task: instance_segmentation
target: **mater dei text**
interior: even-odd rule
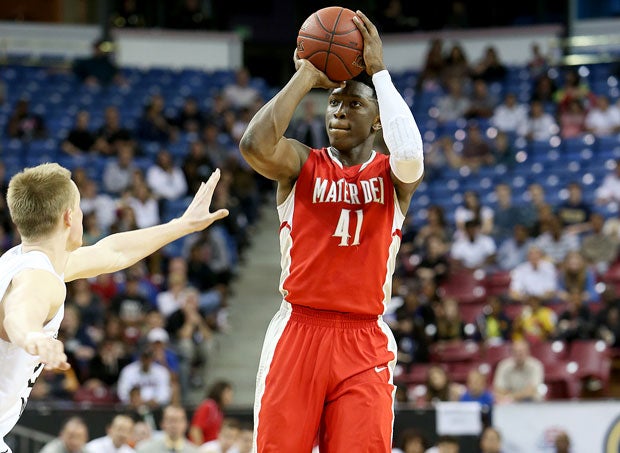
[[[340,203],[346,203],[356,205],[365,204],[373,202],[377,203],[384,204],[384,182],[382,177],[376,177],[365,180],[361,180],[356,183],[349,183],[343,178],[336,181],[331,181],[317,177],[315,182],[313,194],[313,203],[325,203],[329,202]]]

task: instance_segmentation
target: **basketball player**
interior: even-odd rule
[[[296,72],[284,88],[254,116],[242,138],[241,150],[246,160],[256,171],[277,182],[277,202],[280,221],[281,273],[280,288],[284,300],[267,331],[258,372],[255,406],[255,447],[260,452],[286,452],[309,453],[318,434],[321,453],[391,452],[394,387],[391,381],[397,354],[393,336],[381,316],[389,299],[395,257],[400,244],[401,227],[412,196],[423,175],[422,139],[410,110],[392,83],[383,61],[381,40],[374,25],[359,10],[354,20],[364,38],[365,77],[339,84],[332,82],[308,61],[295,58]],[[283,136],[297,106],[312,88],[331,88],[325,119],[330,144],[328,148],[312,149],[301,143]],[[375,135],[382,128],[390,157],[372,151]]]
[[[82,214],[78,189],[72,181],[70,172],[57,164],[45,164],[17,173],[9,183],[7,199],[11,217],[22,239],[21,244],[7,251],[0,259],[0,397],[0,453],[11,451],[3,440],[19,419],[35,381],[44,368],[65,370],[69,368],[63,345],[56,337],[64,312],[65,282],[117,271],[128,267],[165,245],[187,234],[201,230],[229,213],[225,210],[209,212],[211,198],[220,175],[218,170],[201,186],[190,205],[181,217],[159,226],[111,235],[92,246],[82,248]]]

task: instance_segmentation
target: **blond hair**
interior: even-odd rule
[[[72,208],[76,200],[75,188],[71,180],[71,172],[55,163],[47,163],[34,167],[25,169],[10,179],[7,195],[7,202],[11,217],[22,237],[30,240],[40,238],[53,232],[57,226],[60,218],[65,209]]]

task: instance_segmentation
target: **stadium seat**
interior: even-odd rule
[[[545,372],[544,382],[546,386],[547,392],[545,396],[547,400],[568,399],[575,399],[579,397],[581,392],[581,382],[576,373],[578,367],[576,363],[556,362],[544,364],[544,374]]]
[[[543,342],[535,343],[530,346],[531,355],[538,359],[544,364],[551,364],[564,363],[568,354],[568,349],[565,343],[561,341],[555,341],[553,342]]]
[[[511,356],[512,352],[512,344],[507,342],[495,345],[487,345],[484,349],[483,353],[481,354],[487,364],[488,363],[491,367],[495,367],[499,361],[500,361]]]
[[[439,362],[443,363],[448,362],[468,362],[479,356],[480,347],[476,342],[470,341],[452,341],[450,342],[440,342],[432,344],[429,349],[431,362]]]
[[[608,389],[611,367],[610,351],[605,342],[598,340],[592,340],[588,341],[573,341],[569,350],[568,360],[576,362],[579,367],[575,375],[583,380],[586,379],[592,379],[599,380],[604,390]]]
[[[507,294],[510,285],[511,279],[510,272],[506,271],[501,271],[499,272],[491,273],[486,276],[483,282],[486,292],[488,296],[493,295],[503,295]]]
[[[446,282],[445,282],[440,286],[439,291],[440,295],[445,298],[454,298],[460,303],[475,303],[483,301],[485,296],[485,289],[475,277],[473,272],[469,270],[461,270],[450,274]]]

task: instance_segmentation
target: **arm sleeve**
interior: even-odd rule
[[[424,170],[423,163],[423,145],[420,132],[409,108],[400,94],[394,86],[387,70],[383,70],[374,74],[372,78],[377,95],[384,139],[390,153],[390,165],[393,173],[399,180],[405,183],[412,183],[418,180],[422,175]]]

